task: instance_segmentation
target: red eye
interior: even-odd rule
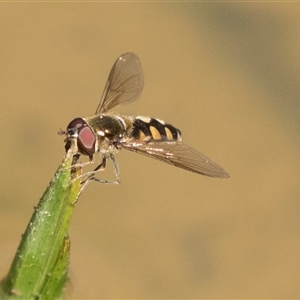
[[[89,149],[92,148],[95,141],[95,137],[93,133],[89,127],[83,127],[83,128],[79,130],[79,133],[78,138],[84,147],[89,148]]]
[[[85,127],[81,127],[78,132],[78,140],[77,138],[78,144],[78,148],[81,153],[85,155],[91,156],[92,155],[95,153],[95,141],[96,139],[94,134],[88,126],[83,126]]]
[[[76,118],[70,122],[67,128],[67,134],[70,136],[68,137],[77,138],[77,142],[78,150],[81,154],[91,156],[95,153],[95,144],[96,138],[94,134],[84,119],[80,118]],[[70,142],[66,142],[66,151],[69,150],[70,146]]]

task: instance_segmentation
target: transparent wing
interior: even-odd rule
[[[207,176],[213,177],[226,178],[230,177],[230,175],[218,165],[210,159],[196,150],[185,144],[179,141],[173,142],[148,142],[150,143],[138,142],[126,143],[122,144],[122,147],[127,150],[139,153],[175,166],[189,171]]]
[[[138,99],[142,91],[144,83],[143,73],[140,61],[138,57],[133,53],[125,53],[118,58],[114,64],[109,75],[108,79],[106,84],[99,104],[96,111],[96,114],[103,113],[120,104],[126,104],[134,101]]]

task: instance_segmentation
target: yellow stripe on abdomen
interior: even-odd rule
[[[153,139],[156,140],[161,140],[162,138],[161,134],[159,132],[154,126],[150,126],[149,128]]]

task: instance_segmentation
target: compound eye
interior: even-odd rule
[[[69,124],[66,131],[68,136],[66,140],[65,139],[66,144],[65,147],[66,151],[68,151],[71,145],[69,138],[76,138],[77,142],[78,150],[81,154],[91,156],[95,153],[95,146],[96,138],[94,134],[84,119],[80,118],[74,118]]]
[[[90,156],[94,154],[95,152],[95,143],[96,139],[94,134],[89,127],[85,124],[85,126],[80,128],[78,132],[78,136],[77,140],[78,144],[78,148],[79,150],[82,154]]]
[[[83,125],[87,123],[81,118],[76,118],[72,120],[69,124],[67,128],[68,129],[75,128],[79,128],[83,126]]]
[[[89,127],[83,127],[83,128],[79,130],[79,133],[78,138],[84,147],[91,149],[93,145],[95,141],[95,137],[93,133]]]
[[[69,124],[67,128],[66,132],[69,137],[76,138],[78,134],[78,130],[84,126],[86,126],[86,122],[82,119],[81,118],[77,118],[73,120],[69,123]]]

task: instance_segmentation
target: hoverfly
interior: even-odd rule
[[[144,83],[143,72],[139,58],[133,53],[125,53],[118,58],[112,67],[99,104],[94,115],[86,118],[80,117],[71,121],[67,127],[66,131],[60,131],[59,134],[66,134],[65,145],[66,152],[71,148],[71,140],[77,140],[77,152],[73,153],[79,158],[80,154],[85,155],[89,157],[89,162],[76,164],[74,166],[82,167],[87,164],[95,162],[94,154],[100,153],[100,163],[93,171],[82,174],[86,178],[81,183],[88,183],[93,180],[102,183],[120,183],[120,173],[114,154],[118,150],[124,149],[141,154],[198,174],[213,177],[226,178],[230,175],[213,161],[194,149],[182,142],[180,130],[162,120],[149,117],[137,116],[137,117],[114,114],[108,112],[117,105],[122,105],[136,101],[139,97],[142,91]],[[96,178],[95,175],[98,171],[105,169],[107,158],[112,160],[117,181],[109,181]]]

